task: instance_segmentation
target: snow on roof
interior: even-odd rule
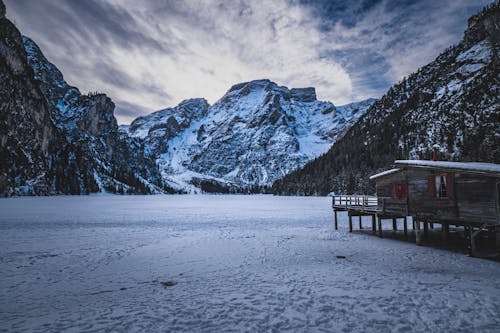
[[[380,177],[394,173],[399,171],[402,169],[396,168],[388,170],[387,170],[377,174],[370,176],[370,178],[368,179],[372,180],[377,178]]]
[[[500,173],[500,164],[477,162],[456,162],[440,161],[418,160],[396,160],[395,163],[396,166],[405,166],[403,165],[431,168],[436,168],[453,169],[470,171],[475,172],[481,172]]]

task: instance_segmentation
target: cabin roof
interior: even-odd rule
[[[500,176],[500,164],[477,162],[456,162],[440,161],[418,160],[396,160],[394,164],[398,167],[417,167],[435,169],[447,169],[459,171],[463,171],[477,173],[485,173],[492,174],[496,176]]]
[[[401,170],[400,168],[395,168],[393,169],[387,170],[371,176],[368,178],[371,180],[384,176],[395,173]]]

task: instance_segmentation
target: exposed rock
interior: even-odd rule
[[[265,79],[241,83],[232,86],[220,100],[210,107],[204,99],[195,99],[182,102],[179,106],[159,111],[134,120],[127,130],[131,137],[141,139],[152,159],[156,159],[165,182],[177,189],[189,192],[214,192],[261,191],[275,180],[323,153],[358,119],[374,100],[369,100],[356,104],[357,108],[351,105],[336,108],[332,103],[317,101],[314,88],[288,89]]]
[[[23,37],[14,25],[7,18],[0,18],[0,195],[43,195],[60,193],[81,194],[100,191],[127,193],[146,193],[172,191],[164,186],[154,161],[150,160],[145,156],[144,147],[139,141],[119,133],[114,113],[114,104],[105,94],[82,95],[77,88],[68,85],[59,70],[45,58],[38,46],[27,37]]]

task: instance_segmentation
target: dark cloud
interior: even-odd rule
[[[319,97],[341,104],[369,97],[378,97],[392,84],[433,59],[444,49],[459,40],[465,28],[467,17],[481,9],[490,0],[273,0],[232,1],[216,0],[151,0],[138,2],[130,0],[5,0],[7,8],[7,16],[15,21],[22,32],[35,40],[49,60],[61,70],[68,82],[84,91],[95,90],[105,92],[113,98],[117,106],[116,113],[121,123],[131,120],[133,116],[170,106],[186,98],[203,97],[214,103],[232,84],[265,76],[287,86],[316,86]]]

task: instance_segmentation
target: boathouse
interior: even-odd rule
[[[441,224],[445,242],[450,225],[463,227],[467,246],[472,255],[475,250],[475,237],[482,231],[487,231],[496,237],[496,245],[500,247],[500,165],[489,163],[435,161],[420,160],[397,160],[394,164],[394,168],[369,177],[376,182],[376,197],[362,196],[334,196],[333,203],[335,218],[335,224],[337,228],[337,211],[347,211],[349,218],[349,227],[352,232],[352,216],[363,216],[367,215],[372,216],[372,229],[375,234],[377,227],[374,220],[378,219],[378,232],[382,235],[381,219],[392,219],[394,230],[398,218],[403,219],[405,236],[407,236],[407,217],[411,216],[415,230],[416,241],[418,245],[427,236],[429,225]],[[423,236],[420,231],[423,222]]]

